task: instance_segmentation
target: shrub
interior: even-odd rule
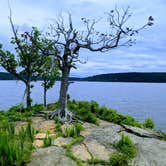
[[[149,128],[152,129],[156,126],[154,126],[154,122],[151,118],[147,118],[143,124],[145,128]]]
[[[115,110],[109,108],[103,107],[99,107],[98,103],[97,103],[94,101],[89,102],[85,101],[81,101],[77,102],[74,100],[70,101],[68,101],[68,106],[69,110],[73,112],[79,119],[84,121],[96,124],[98,124],[97,118],[111,122],[115,123],[116,124],[124,124],[138,127],[142,128],[143,126],[140,122],[136,121],[133,117],[125,115],[119,113]]]
[[[57,102],[55,103],[53,103],[47,104],[47,108],[46,106],[47,110],[52,111],[56,109],[57,107],[58,109],[59,103]]]
[[[133,117],[127,115],[123,118],[125,119],[121,122],[121,124],[125,124],[128,125],[142,128],[143,125],[139,122],[134,119]]]
[[[114,153],[111,155],[110,162],[110,166],[130,166],[129,163],[129,162],[128,158],[125,157],[127,156],[121,153]]]
[[[96,124],[98,124],[97,118],[95,114],[92,113],[91,108],[91,103],[86,101],[82,101],[76,102],[73,100],[74,101],[69,101],[68,104],[69,111],[70,109],[80,120]]]
[[[130,138],[127,136],[122,135],[121,139],[116,143],[115,144],[116,149],[120,152],[126,155],[126,157],[130,159],[135,157],[137,153],[137,149],[136,147]]]
[[[34,105],[30,108],[31,112],[36,113],[40,112],[44,110],[44,106],[41,104],[36,104]]]

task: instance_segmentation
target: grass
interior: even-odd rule
[[[115,152],[117,153],[113,153],[111,156],[111,157],[110,161],[109,166],[130,166],[128,158],[125,157],[127,156],[122,153]]]
[[[33,142],[32,137],[34,137],[33,133],[28,131],[29,128],[33,129],[32,128],[31,124],[28,124],[26,128],[21,128],[21,129],[16,135],[15,130],[15,128],[13,124],[4,120],[4,121],[0,123],[0,165],[3,166],[15,166],[15,165],[19,166],[24,165],[30,160],[31,154],[33,148],[32,143]]]
[[[72,100],[68,101],[68,109],[74,113],[79,119],[80,120],[92,123],[98,125],[99,123],[98,119],[100,119],[108,121],[117,124],[124,124],[142,128],[154,128],[154,124],[152,120],[151,119],[147,119],[143,124],[139,122],[132,117],[127,115],[119,114],[116,110],[109,108],[104,107],[100,107],[97,102],[93,101],[90,102],[86,101],[79,101]],[[0,114],[0,120],[5,118],[9,120],[10,121],[29,121],[34,113],[39,113],[45,110],[43,105],[41,104],[36,104],[30,108],[30,111],[23,107],[20,110],[20,106],[16,106],[12,107],[7,111],[1,111]],[[52,103],[47,105],[47,111],[51,111],[55,110],[59,105],[57,101],[56,103]],[[46,119],[48,119],[48,114],[46,114]]]
[[[48,132],[47,131],[46,136],[43,141],[43,145],[44,147],[48,147],[52,145],[52,138],[50,137]]]
[[[73,124],[71,127],[67,127],[64,129],[63,136],[66,137],[71,137],[76,138],[80,136],[80,132],[85,129],[83,127],[81,124],[77,123]]]

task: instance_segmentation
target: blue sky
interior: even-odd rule
[[[51,19],[54,19],[60,13],[64,13],[68,12],[72,13],[73,22],[79,27],[81,22],[80,23],[80,18],[84,17],[89,18],[97,18],[106,17],[105,13],[115,8],[115,4],[120,8],[124,8],[130,5],[133,16],[130,21],[130,24],[137,27],[146,23],[148,16],[152,15],[155,19],[154,26],[144,30],[137,36],[137,43],[133,46],[129,48],[124,47],[122,48],[115,49],[106,53],[92,53],[86,50],[81,50],[80,55],[82,59],[88,62],[85,64],[78,64],[78,70],[72,70],[71,76],[80,76],[82,77],[97,74],[107,73],[124,72],[153,72],[155,71],[166,72],[166,19],[165,21],[166,13],[166,0],[155,0],[151,1],[147,0],[142,1],[138,0],[46,0],[10,0],[11,7],[12,7],[14,22],[20,29],[25,29],[32,26],[36,26],[40,29],[43,30],[47,29]],[[11,31],[9,22],[8,17],[9,13],[7,0],[0,0],[0,19],[1,17],[0,26],[0,43],[3,43],[6,49],[11,49],[10,40],[11,35]],[[98,25],[98,29],[106,30],[102,23]],[[0,69],[2,72],[3,70],[1,67]]]

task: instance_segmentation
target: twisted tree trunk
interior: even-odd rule
[[[60,97],[59,95],[60,109],[61,110],[60,113],[61,117],[64,117],[65,115],[65,111],[67,107],[67,97],[68,85],[69,75],[70,69],[66,67],[66,69],[65,67],[62,71],[61,83],[60,88]]]
[[[72,112],[70,112],[67,108],[67,98],[68,84],[69,86],[68,80],[69,82],[70,67],[67,66],[65,67],[61,70],[62,72],[61,82],[60,89],[59,103],[60,105],[58,110],[56,110],[50,114],[50,119],[52,119],[56,116],[58,116],[58,119],[62,122],[73,122],[75,118]]]

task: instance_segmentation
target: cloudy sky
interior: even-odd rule
[[[106,17],[105,13],[115,8],[116,4],[120,8],[125,8],[128,6],[130,6],[133,16],[130,21],[133,26],[138,27],[146,23],[148,16],[152,15],[155,20],[155,24],[151,27],[143,30],[137,37],[137,43],[133,46],[129,48],[124,47],[112,50],[106,53],[92,53],[86,50],[81,50],[80,55],[82,59],[88,62],[85,64],[78,64],[78,70],[72,70],[72,76],[79,76],[81,77],[105,73],[126,72],[150,72],[155,71],[166,72],[166,4],[166,0],[144,0],[143,2],[139,0],[46,0],[10,0],[10,4],[13,12],[13,20],[16,25],[21,29],[26,29],[32,26],[37,26],[39,29],[44,30],[48,27],[49,22],[56,17],[59,13],[68,12],[72,13],[73,21],[79,28],[80,22],[80,18],[84,17],[89,18],[102,18]],[[1,17],[0,26],[0,43],[2,43],[6,49],[11,49],[10,40],[11,34],[12,36],[8,17],[9,13],[8,4],[8,0],[0,0],[0,19]],[[104,30],[103,23],[98,24],[98,28]],[[1,67],[0,69],[2,72],[3,70]]]

